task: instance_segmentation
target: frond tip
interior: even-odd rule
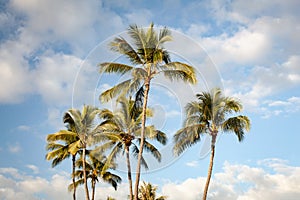
[[[225,121],[222,126],[223,131],[226,132],[234,132],[237,136],[239,141],[242,141],[244,138],[244,131],[247,131],[247,133],[250,129],[251,124],[250,123],[250,119],[246,116],[238,115],[240,116],[230,118]]]

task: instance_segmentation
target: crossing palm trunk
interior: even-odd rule
[[[95,196],[95,184],[96,184],[94,179],[93,181],[92,179],[92,200],[94,200]]]
[[[83,158],[82,157],[83,161],[83,170],[84,180],[84,184],[85,190],[86,200],[90,200],[89,196],[89,192],[87,182],[86,166],[86,148],[84,144],[82,156]]]
[[[142,120],[141,137],[140,147],[139,151],[137,165],[136,179],[134,191],[134,200],[138,200],[138,190],[140,178],[141,164],[142,155],[143,151],[145,136],[145,131],[146,117],[146,113],[148,97],[149,92],[150,88],[150,80],[146,80],[148,81],[145,81],[145,90],[144,94],[143,111]]]
[[[132,183],[131,168],[130,162],[129,151],[129,146],[126,146],[126,150],[125,148],[126,154],[127,164],[128,176],[129,186],[130,198],[128,199],[133,200],[133,192]]]
[[[76,154],[74,155],[72,155],[72,174],[73,188],[73,200],[76,200],[76,192],[75,177],[75,164]]]

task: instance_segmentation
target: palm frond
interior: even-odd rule
[[[121,177],[118,176],[109,172],[107,172],[103,174],[101,178],[102,178],[102,180],[110,184],[114,187],[115,190],[117,190],[118,183],[121,183],[122,180]]]
[[[142,53],[138,51],[143,50],[147,48],[147,45],[145,39],[145,33],[143,28],[140,28],[135,24],[129,26],[128,31],[129,36],[132,38],[138,52],[137,52],[140,56],[141,54]],[[142,56],[144,56],[143,54]]]
[[[61,130],[57,132],[52,134],[47,135],[47,139],[46,137],[47,142],[51,142],[60,140],[61,141],[68,142],[72,142],[78,140],[78,137],[76,133],[66,130]]]
[[[132,146],[132,154],[136,159],[138,157],[139,151],[138,147],[134,144]],[[148,165],[146,161],[142,155],[141,161],[141,165],[147,170],[149,169]]]
[[[143,63],[138,54],[134,49],[125,39],[121,37],[118,37],[114,39],[114,41],[110,43],[111,50],[117,52],[121,54],[126,55],[127,58],[134,64],[138,65]]]
[[[250,119],[246,116],[244,116],[240,115],[236,117],[232,117],[228,119],[222,124],[222,128],[224,132],[234,132],[238,138],[239,141],[241,141],[244,139],[244,135],[245,131],[249,131],[250,129],[251,124],[250,123]]]
[[[107,102],[118,95],[118,94],[123,93],[127,93],[129,85],[130,85],[131,81],[131,79],[129,79],[127,80],[122,82],[107,90],[102,93],[99,98],[100,102]]]
[[[241,103],[237,100],[232,98],[226,97],[224,103],[225,101],[225,112],[231,113],[232,111],[236,112],[240,112],[242,109],[243,108]]]
[[[100,63],[99,65],[100,67],[99,72],[101,73],[105,72],[103,73],[115,73],[123,75],[129,72],[133,69],[134,69],[134,67],[124,64],[109,62],[103,62],[105,63]]]
[[[164,27],[164,28],[160,30],[158,40],[158,44],[156,45],[161,45],[166,42],[171,41],[172,41],[172,38],[170,30],[166,27]]]
[[[175,144],[173,148],[173,151],[176,156],[177,156],[184,152],[187,148],[200,141],[201,139],[200,135],[205,133],[205,125],[201,124],[196,124],[185,127],[177,131],[173,137],[174,142]]]
[[[152,154],[158,161],[159,162],[161,162],[161,155],[158,149],[153,145],[146,141],[144,143],[144,149]]]

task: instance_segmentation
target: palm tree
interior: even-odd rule
[[[80,142],[80,146],[82,150],[82,159],[83,167],[82,165],[83,171],[83,175],[85,191],[86,200],[90,200],[89,196],[89,192],[87,182],[86,165],[85,167],[86,161],[86,154],[87,146],[94,144],[93,136],[96,132],[97,129],[94,123],[95,118],[99,113],[99,109],[95,107],[87,105],[84,105],[82,111],[80,112],[79,110],[75,109],[69,109],[65,114],[65,118],[71,121],[74,125],[75,132],[76,132]]]
[[[142,109],[137,107],[134,101],[130,99],[126,99],[124,96],[120,96],[117,101],[120,105],[119,109],[113,112],[109,110],[105,109],[100,113],[100,117],[104,120],[99,126],[101,130],[99,137],[104,143],[94,150],[97,151],[104,152],[109,150],[109,154],[107,158],[107,164],[114,161],[120,153],[125,151],[126,157],[128,181],[129,181],[129,196],[130,200],[134,199],[133,198],[132,181],[131,173],[130,152],[131,147],[134,156],[137,156],[139,152],[138,145],[134,142],[141,143],[141,127]],[[167,138],[166,134],[158,130],[156,130],[154,126],[147,126],[146,129],[145,138],[148,139],[155,140],[164,145],[166,144]],[[148,151],[160,162],[161,160],[161,155],[157,148],[145,139],[144,144],[144,149]],[[142,160],[142,165],[147,169],[148,167],[143,157]],[[148,108],[147,113],[149,117],[152,113]],[[102,169],[106,170],[107,166]]]
[[[100,124],[101,132],[99,136],[106,142],[104,144],[95,149],[95,151],[102,151],[110,150],[107,163],[114,161],[118,154],[125,151],[126,155],[126,159],[128,172],[129,187],[130,195],[130,199],[133,199],[132,182],[131,174],[130,155],[130,147],[132,147],[133,155],[138,155],[139,150],[137,146],[134,141],[140,142],[140,134],[141,130],[140,125],[142,112],[140,108],[136,107],[136,101],[126,99],[125,97],[120,97],[117,101],[121,106],[119,110],[113,112],[109,110],[102,110],[100,117],[105,120]],[[166,134],[162,132],[155,129],[154,126],[146,126],[146,138],[151,139],[155,139],[162,144],[166,144],[167,139]],[[161,159],[161,155],[157,149],[152,144],[145,140],[144,145],[145,149],[152,153],[159,162]],[[148,167],[144,159],[142,157],[142,163],[147,169]],[[147,111],[148,117],[152,114],[148,109]]]
[[[156,193],[157,187],[152,185],[153,184],[149,183],[143,182],[143,185],[139,187],[139,194],[138,199],[141,200],[165,200],[168,198],[165,196],[161,196],[157,198],[156,197]]]
[[[163,46],[164,43],[172,40],[170,31],[165,27],[161,29],[159,33],[155,32],[153,23],[151,23],[149,28],[146,31],[142,28],[140,28],[136,25],[129,26],[128,33],[133,43],[134,47],[126,40],[122,37],[118,37],[110,44],[111,50],[121,54],[128,58],[132,65],[110,62],[100,63],[100,72],[109,73],[116,73],[122,75],[127,74],[131,74],[131,78],[128,79],[103,92],[100,96],[101,101],[107,101],[120,94],[120,93],[127,94],[142,90],[144,94],[143,100],[141,141],[140,145],[136,175],[135,190],[135,200],[137,200],[143,149],[144,147],[145,130],[146,118],[146,111],[151,82],[153,78],[160,74],[162,74],[171,81],[179,79],[194,84],[196,83],[196,75],[193,67],[180,62],[171,62],[169,53]]]
[[[118,176],[108,171],[107,170],[103,171],[103,168],[106,162],[104,157],[102,156],[97,156],[97,158],[93,156],[89,153],[86,154],[90,155],[88,161],[87,159],[85,164],[86,168],[87,178],[91,180],[92,195],[92,200],[94,200],[95,196],[96,182],[100,182],[99,181],[98,177],[105,182],[108,183],[113,186],[116,191],[117,189],[117,184],[121,182],[121,178]],[[75,184],[75,188],[73,184],[69,185],[69,190],[73,190],[74,189],[79,185],[84,183],[83,172],[84,174],[83,167],[83,163],[82,159],[78,159],[80,160],[77,160],[76,164],[79,169],[75,172],[74,176],[79,178],[78,179]],[[115,168],[115,165],[111,165],[110,168],[113,169]]]
[[[47,135],[47,141],[46,150],[51,152],[46,153],[46,159],[49,160],[53,160],[52,163],[52,167],[56,166],[64,160],[72,155],[72,181],[74,186],[75,184],[75,178],[73,175],[75,171],[75,164],[76,156],[80,148],[80,141],[78,135],[75,131],[74,128],[74,124],[70,121],[64,116],[63,121],[64,119],[64,123],[68,123],[67,126],[68,130],[61,130],[55,133]],[[76,200],[76,190],[74,190],[73,193],[73,200]]]
[[[179,155],[187,148],[200,141],[200,135],[205,133],[211,136],[211,153],[210,162],[207,179],[203,195],[203,200],[206,200],[209,185],[212,173],[215,150],[215,145],[217,136],[220,131],[227,132],[234,132],[238,138],[240,142],[244,139],[244,132],[250,130],[250,121],[248,117],[243,115],[233,116],[233,113],[237,113],[242,111],[242,106],[239,101],[233,98],[229,97],[224,97],[221,90],[218,88],[214,88],[210,93],[204,92],[197,94],[198,101],[193,101],[187,104],[185,108],[186,112],[186,118],[182,129],[179,130],[174,136],[175,144],[173,148],[175,155]]]

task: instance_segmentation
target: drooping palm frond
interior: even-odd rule
[[[135,50],[125,39],[121,37],[116,37],[110,44],[110,46],[111,50],[119,53],[126,56],[131,62],[132,63],[136,65],[140,65],[144,63],[143,62],[140,58],[138,54]]]
[[[133,70],[134,68],[131,66],[124,64],[109,62],[105,62],[98,65],[100,66],[99,72],[101,73],[105,72],[103,73],[114,73],[123,75]]]
[[[126,93],[128,90],[129,85],[130,87],[131,79],[129,79],[127,80],[122,82],[107,90],[102,93],[99,98],[100,102],[107,102],[115,97],[121,93]]]
[[[242,141],[244,138],[244,130],[249,131],[251,126],[250,121],[250,119],[246,116],[244,116],[240,115],[236,117],[232,117],[228,119],[222,124],[222,128],[224,132],[234,132],[238,138],[239,141]]]
[[[58,141],[58,140],[66,142],[70,141],[74,141],[78,140],[78,137],[76,133],[71,131],[65,130],[59,130],[61,131],[51,134],[47,135],[46,140],[48,141],[46,142],[51,142]]]
[[[224,110],[226,113],[239,112],[243,109],[243,107],[241,103],[238,100],[228,97],[226,98],[225,99],[225,107],[224,109],[226,110]]]
[[[215,88],[208,92],[202,92],[196,95],[199,101],[193,101],[187,104],[185,108],[186,114],[186,118],[183,124],[183,128],[178,131],[174,136],[174,140],[175,144],[173,149],[175,154],[178,155],[182,153],[185,149],[191,146],[200,140],[200,134],[207,133],[212,136],[216,138],[216,134],[220,131],[229,132],[234,132],[237,136],[239,141],[243,140],[245,131],[249,131],[250,127],[250,120],[245,116],[241,116],[231,117],[232,113],[241,111],[242,107],[241,103],[237,100],[233,98],[229,97],[224,97],[220,88]],[[215,142],[215,139],[212,141]]]
[[[139,149],[136,144],[133,143],[132,146],[132,152],[134,157],[137,158],[138,158],[138,155],[140,151],[139,150]],[[148,165],[146,161],[142,155],[141,161],[141,165],[147,170],[149,169]]]
[[[103,174],[101,178],[102,178],[102,180],[110,184],[114,187],[115,190],[117,190],[118,183],[121,183],[122,180],[121,177],[118,176],[109,172],[107,172]]]
[[[161,154],[157,148],[153,145],[151,144],[147,141],[145,141],[144,144],[144,148],[147,152],[151,153],[154,157],[155,158],[156,158],[158,162],[161,162]]]
[[[173,153],[178,156],[179,155],[183,153],[188,147],[190,147],[201,140],[201,134],[204,134],[206,129],[206,124],[195,124],[183,128],[177,131],[173,137],[174,145],[173,149]]]

